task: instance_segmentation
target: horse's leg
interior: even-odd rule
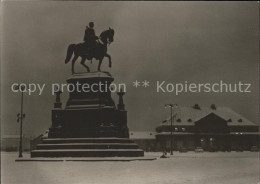
[[[106,52],[104,56],[108,57],[109,61],[109,67],[111,68],[112,67],[111,56],[108,54]]]
[[[102,71],[100,69],[103,59],[104,58],[100,58],[99,60],[98,71]]]
[[[72,74],[76,73],[75,72],[74,69],[74,65],[79,56],[78,55],[74,55],[74,57],[72,61]]]
[[[86,59],[85,55],[83,58],[82,56],[81,64],[86,68],[89,73],[90,71],[89,67],[85,64]]]

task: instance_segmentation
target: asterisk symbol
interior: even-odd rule
[[[147,87],[149,86],[149,83],[146,79],[143,83],[142,81],[142,86]]]
[[[135,87],[139,87],[140,86],[140,82],[138,82],[137,79],[134,83],[133,81],[133,86]]]

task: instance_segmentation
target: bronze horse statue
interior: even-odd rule
[[[74,65],[79,56],[83,59],[81,59],[81,64],[86,68],[89,73],[90,71],[89,67],[85,64],[86,59],[91,60],[91,64],[94,57],[97,60],[99,60],[98,71],[100,71],[100,68],[104,57],[108,57],[109,61],[109,67],[113,66],[112,65],[111,61],[111,57],[108,53],[107,55],[107,47],[111,42],[112,44],[114,35],[114,30],[110,28],[107,30],[103,31],[100,35],[99,39],[96,42],[95,47],[91,49],[92,53],[91,51],[90,53],[88,48],[90,46],[86,43],[72,44],[70,44],[67,50],[67,55],[65,61],[65,63],[68,63],[70,60],[73,54],[74,54],[74,56],[72,60],[72,74],[76,73],[75,72],[74,69]]]

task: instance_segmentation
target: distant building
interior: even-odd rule
[[[1,138],[1,151],[18,151],[19,147],[20,136],[18,135],[3,135]],[[23,140],[23,150],[25,151],[29,151],[30,149],[30,140],[34,137],[25,137],[24,135]]]
[[[130,139],[134,140],[138,145],[139,147],[145,151],[156,151],[157,149],[156,136],[155,138],[156,132],[140,131],[129,131]]]
[[[241,115],[226,107],[218,107],[213,104],[209,107],[201,107],[196,103],[193,107],[181,107],[174,109],[172,120],[173,120],[173,150],[193,150],[197,147],[200,147],[207,151],[225,151],[236,150],[238,151],[255,149],[258,148],[259,142],[259,127]],[[156,128],[156,139],[158,144],[158,148],[162,150],[164,149],[168,150],[170,149],[171,127],[170,117],[168,118]]]

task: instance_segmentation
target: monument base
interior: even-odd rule
[[[31,151],[31,158],[40,157],[137,157],[144,156],[144,151],[138,148],[138,145],[131,140],[126,138],[48,138],[43,140],[42,144],[38,144],[36,150]]]
[[[92,72],[90,73],[74,74],[66,81],[71,88],[68,100],[64,109],[61,108],[60,95],[61,92],[57,92],[56,102],[52,111],[52,124],[49,130],[48,138],[42,140],[42,143],[37,145],[36,149],[31,151],[31,157],[116,157],[137,157],[144,156],[144,152],[133,141],[129,139],[129,133],[127,125],[127,112],[123,103],[123,91],[118,92],[119,102],[117,109],[111,95],[111,91],[109,87],[114,78],[107,72]],[[82,88],[75,90],[75,86],[81,86]]]

